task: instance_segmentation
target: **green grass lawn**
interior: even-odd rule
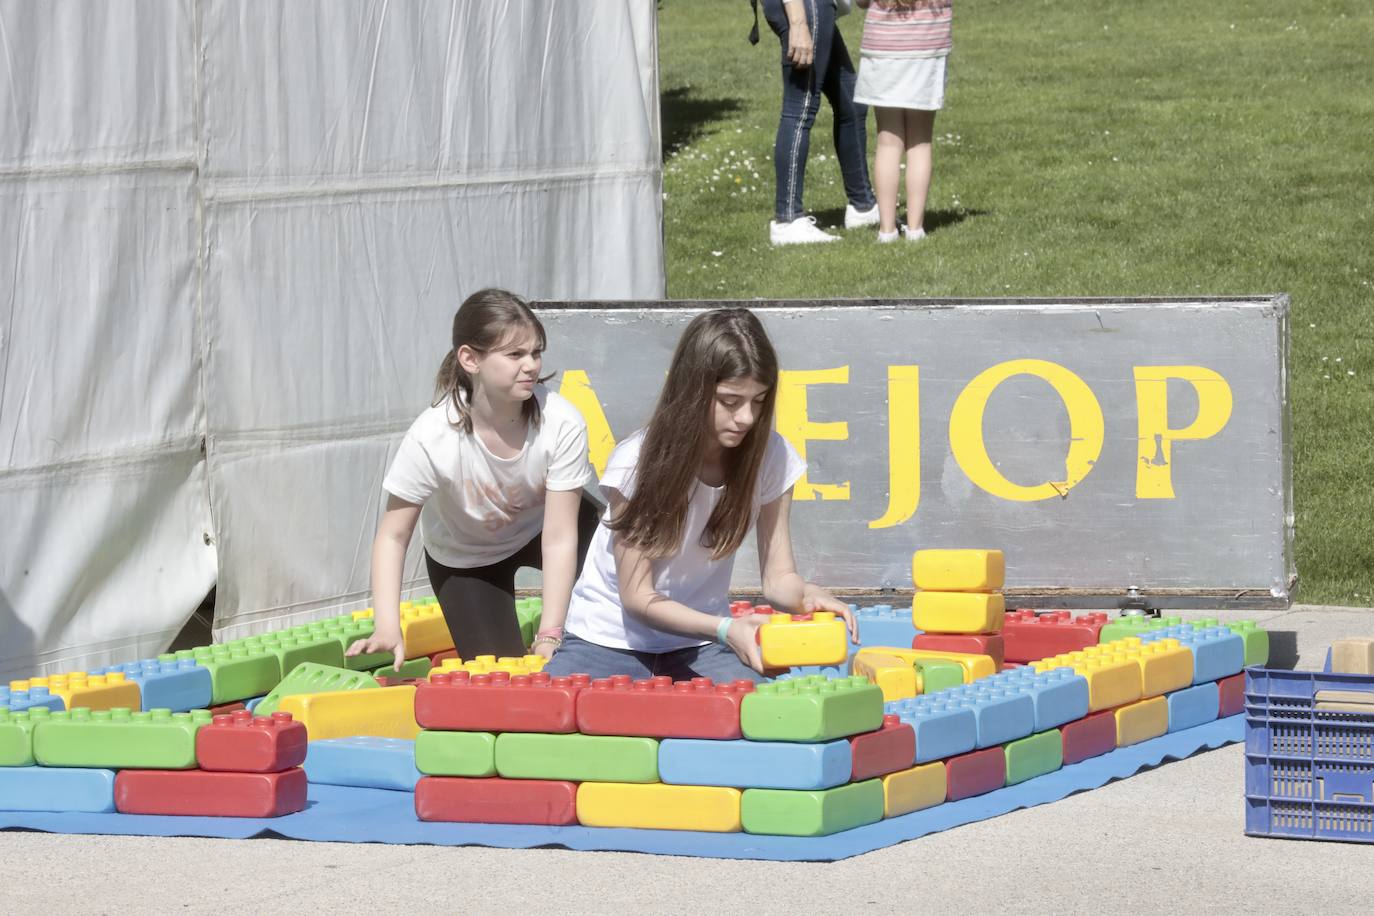
[[[1300,601],[1374,606],[1374,245],[1374,8],[1367,3],[1300,0],[1284,3],[1087,0],[958,0],[947,104],[936,120],[935,174],[925,222],[931,235],[917,247],[877,246],[870,232],[849,232],[843,242],[774,250],[766,242],[774,190],[771,156],[780,99],[779,44],[764,23],[758,47],[744,40],[751,21],[747,0],[664,0],[659,13],[668,294],[673,298],[1221,295],[1283,291],[1292,295],[1292,419]],[[825,227],[841,223],[845,202],[824,108],[813,132],[805,203]],[[840,20],[856,58],[862,16]]]

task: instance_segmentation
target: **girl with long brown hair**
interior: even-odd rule
[[[520,566],[540,568],[543,573],[543,612],[533,651],[548,658],[560,642],[569,596],[597,521],[597,507],[580,492],[595,476],[588,459],[587,426],[574,405],[544,387],[540,375],[546,339],[542,324],[521,298],[504,290],[484,289],[465,299],[453,319],[451,348],[438,370],[435,399],[408,430],[382,483],[388,501],[372,547],[373,635],[350,646],[346,655],[392,651],[397,668],[406,656],[398,615],[404,559],[417,522],[422,526],[427,571],[460,657],[524,655],[525,651],[515,611],[514,576]]]
[[[845,618],[853,634],[853,621],[846,606],[796,573],[789,530],[791,489],[806,467],[794,449],[772,429],[778,374],[777,356],[758,318],[746,309],[705,311],[690,323],[678,343],[656,409],[647,427],[620,443],[610,457],[600,484],[611,505],[592,539],[587,562],[573,590],[563,643],[545,670],[552,674],[671,676],[677,681],[703,675],[718,681],[760,678],[763,668],[755,636],[763,617],[730,618],[728,590],[735,553],[752,527],[756,527],[764,598],[783,610],[834,611]]]

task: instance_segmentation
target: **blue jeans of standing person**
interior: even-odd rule
[[[781,41],[783,89],[782,107],[774,154],[776,181],[775,217],[778,222],[790,222],[804,215],[802,199],[810,132],[824,96],[833,108],[834,143],[848,202],[858,210],[868,211],[876,204],[867,166],[866,127],[867,107],[853,102],[857,74],[836,24],[834,0],[793,0],[803,5],[814,46],[813,65],[803,69],[795,68],[788,58],[789,22],[781,0],[761,0],[767,22]]]
[[[603,647],[567,633],[563,642],[543,670],[554,677],[582,673],[589,674],[594,680],[623,674],[642,679],[665,675],[676,681],[706,676],[719,684],[738,680],[763,681],[763,677],[741,662],[732,650],[716,643],[659,653]]]

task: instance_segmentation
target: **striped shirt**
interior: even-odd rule
[[[948,55],[952,46],[952,0],[924,0],[915,6],[895,7],[880,0],[874,0],[866,14],[860,49],[862,56],[910,58],[937,57]]]

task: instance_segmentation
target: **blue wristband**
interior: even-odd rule
[[[728,640],[727,638],[728,630],[733,621],[732,617],[724,617],[717,626],[716,634],[718,643],[722,645],[728,645]]]

